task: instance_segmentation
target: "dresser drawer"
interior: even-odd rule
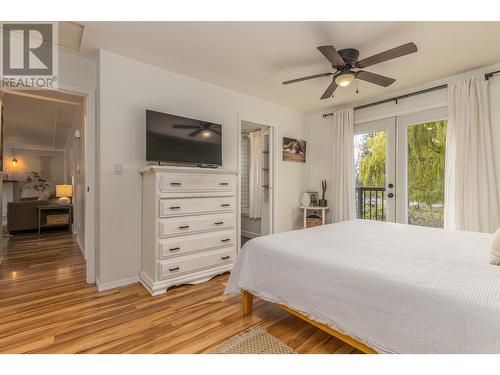
[[[199,231],[231,229],[235,227],[235,213],[222,213],[220,214],[216,214],[197,216],[174,217],[170,218],[164,218],[159,220],[160,230],[159,229],[160,238],[164,238],[174,236],[199,232]]]
[[[225,231],[220,231],[191,235],[183,236],[160,240],[159,245],[159,255],[160,259],[164,259],[178,256],[184,254],[212,248],[234,246],[235,240],[233,230],[227,230]]]
[[[234,197],[211,197],[207,198],[192,198],[170,199],[160,199],[160,217],[166,217],[180,215],[186,215],[201,214],[209,212],[230,212],[234,211],[236,201]]]
[[[160,279],[164,279],[178,276],[187,273],[205,269],[213,268],[228,264],[232,264],[234,262],[236,254],[234,246],[233,248],[228,248],[211,251],[203,254],[204,255],[197,254],[189,255],[159,262],[159,275]]]
[[[178,191],[181,192],[200,192],[204,191],[221,192],[221,191],[234,192],[236,185],[236,176],[232,175],[197,174],[179,173],[161,173],[159,176],[159,182],[158,187],[160,193],[165,193]]]

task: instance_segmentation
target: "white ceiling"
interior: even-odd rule
[[[21,92],[5,92],[3,96],[4,112],[4,144],[6,148],[22,147],[27,148],[53,150],[62,150],[72,130],[80,110],[82,101],[80,97],[60,92],[38,90]]]
[[[500,49],[497,44],[500,33],[500,22],[85,22],[82,50],[101,48],[227,88],[303,111],[321,110],[345,103],[363,100],[425,83],[469,70],[500,62]],[[360,59],[411,41],[420,49],[417,53],[365,69],[397,79],[391,87],[383,88],[359,81],[359,94],[355,94],[355,85],[337,90],[333,99],[319,100],[332,78],[327,77],[282,87],[281,81],[330,71],[331,67],[327,61],[315,48],[321,45],[333,45],[338,49],[351,47],[360,50]]]

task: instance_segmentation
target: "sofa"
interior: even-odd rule
[[[57,198],[54,198],[46,200],[28,199],[13,202],[8,202],[7,209],[7,229],[12,234],[18,231],[35,230],[38,228],[38,211],[37,207],[43,205],[50,205],[57,204]]]

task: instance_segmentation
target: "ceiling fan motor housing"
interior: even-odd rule
[[[350,67],[350,68],[354,68],[358,60],[359,56],[359,51],[356,49],[350,48],[346,48],[348,49],[343,49],[338,51],[338,52],[344,61],[346,65]],[[337,67],[335,65],[334,68],[344,68],[341,66]]]

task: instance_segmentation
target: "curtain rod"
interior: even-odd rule
[[[447,88],[448,84],[441,85],[425,89],[410,93],[390,98],[370,103],[354,107],[354,110],[358,110],[386,103],[395,101],[397,105],[398,100],[426,93]],[[484,74],[485,80],[488,80],[500,72],[500,70],[491,72]],[[333,111],[329,113],[326,113],[321,116],[325,118],[333,115]]]

